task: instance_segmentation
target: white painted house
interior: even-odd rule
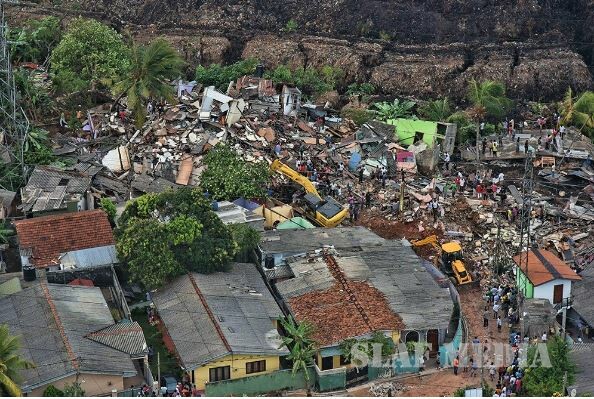
[[[541,249],[534,249],[523,253],[514,257],[516,278],[516,283],[519,291],[523,294],[525,298],[538,298],[547,299],[554,305],[561,303],[563,299],[571,297],[572,282],[581,280],[580,276],[563,261],[549,251]]]

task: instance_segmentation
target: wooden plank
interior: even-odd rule
[[[182,160],[181,165],[180,163],[179,169],[176,180],[176,183],[182,185],[188,185],[190,177],[192,173],[193,167],[193,157],[190,156]]]

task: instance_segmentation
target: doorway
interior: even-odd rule
[[[437,329],[427,330],[427,343],[429,344],[430,356],[433,357],[436,355],[439,349],[439,334]]]
[[[564,285],[562,284],[557,284],[559,285],[554,285],[553,300],[553,305],[561,303],[563,299],[563,289]]]

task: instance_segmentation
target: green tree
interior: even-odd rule
[[[47,387],[44,391],[43,394],[44,397],[62,397],[64,396],[64,392],[53,385],[49,384]]]
[[[379,120],[386,121],[391,119],[404,118],[417,118],[413,115],[412,111],[416,104],[414,101],[394,99],[393,103],[387,102],[382,102],[373,104],[374,112]]]
[[[116,230],[116,247],[120,258],[126,264],[132,280],[142,283],[148,289],[156,288],[175,277],[189,271],[207,273],[226,270],[228,263],[232,261],[238,249],[238,245],[234,240],[231,232],[212,210],[210,202],[199,189],[182,188],[175,191],[171,190],[157,194],[147,194],[128,203],[125,210],[119,220],[119,226]]]
[[[256,59],[247,59],[225,66],[218,64],[214,64],[207,67],[200,65],[196,68],[195,80],[199,83],[201,83],[206,86],[215,86],[218,90],[225,91],[231,81],[234,81],[245,75],[250,75],[254,73],[258,62]]]
[[[176,51],[165,39],[160,38],[153,41],[147,46],[134,46],[132,53],[130,71],[122,76],[121,80],[114,85],[114,91],[118,96],[114,104],[118,103],[122,96],[127,95],[127,107],[132,111],[137,127],[143,126],[146,116],[146,105],[150,99],[164,99],[171,102],[175,96],[169,80],[179,76],[184,62]]]
[[[528,349],[526,374],[523,378],[523,388],[529,396],[552,396],[555,392],[563,394],[563,386],[564,374],[567,373],[567,385],[571,385],[574,381],[575,375],[575,366],[571,360],[569,354],[569,347],[561,337],[553,336],[547,342],[546,346],[551,365],[542,364],[542,358],[536,345],[532,346]]]
[[[64,388],[63,393],[65,397],[83,397],[85,396],[85,392],[82,388],[81,384],[78,382],[74,382],[71,384],[65,384]]]
[[[274,70],[266,72],[265,77],[279,83],[283,83],[297,86],[306,95],[315,95],[334,90],[344,74],[340,68],[327,65],[319,69],[312,67],[300,67],[292,69],[285,65],[279,65]]]
[[[14,235],[14,230],[9,226],[8,221],[4,221],[0,222],[0,244],[4,244],[8,243],[10,237]]]
[[[44,64],[50,55],[52,50],[59,42],[62,35],[62,31],[59,18],[49,16],[38,20],[28,20],[23,28],[11,29],[9,33],[11,55],[13,62],[31,62]]]
[[[95,89],[100,82],[111,81],[116,81],[129,70],[130,62],[130,51],[123,41],[121,36],[115,30],[99,21],[81,18],[77,18],[71,22],[65,34],[51,55],[51,71],[59,89],[80,90],[90,88]]]
[[[24,145],[24,160],[27,165],[48,165],[55,161],[56,159],[50,146],[49,133],[45,130],[38,128],[33,128],[28,133]]]
[[[234,200],[240,197],[249,198],[262,198],[266,193],[266,187],[269,183],[270,173],[267,165],[263,162],[253,163],[245,162],[229,147],[223,144],[219,144],[210,151],[204,158],[204,162],[207,166],[205,171],[202,173],[200,185],[202,189],[208,192],[215,200]]]
[[[260,233],[248,225],[242,223],[238,224],[234,224],[229,226],[233,237],[238,246],[238,254],[246,254],[253,250],[257,248],[258,244],[260,243],[261,237]]]
[[[421,117],[427,120],[445,122],[452,114],[451,107],[448,98],[443,98],[430,101],[425,104],[419,108],[419,113]]]
[[[292,362],[292,373],[295,374],[302,371],[306,380],[308,397],[310,395],[311,388],[310,383],[310,377],[307,369],[314,364],[314,357],[316,353],[316,344],[312,337],[314,330],[313,326],[309,323],[305,321],[297,324],[291,315],[279,320],[284,330],[285,334],[282,338],[281,348],[286,347],[290,353],[286,358]]]
[[[565,124],[577,127],[582,132],[587,134],[590,138],[594,139],[594,92],[588,91],[584,92],[579,98],[575,99],[571,88],[569,88],[566,93],[560,108],[560,112],[562,116],[562,122]]]
[[[112,226],[115,226],[115,220],[117,212],[116,206],[110,198],[104,197],[100,199],[100,205],[101,209],[103,209],[108,216],[109,221]]]
[[[19,386],[21,370],[32,368],[34,364],[22,358],[19,353],[20,346],[20,342],[18,338],[10,335],[9,330],[7,325],[0,325],[0,395],[5,396],[23,396]]]
[[[30,119],[34,121],[38,121],[51,114],[54,108],[54,102],[50,96],[48,90],[44,87],[36,84],[29,71],[24,68],[17,68],[14,73],[15,83],[17,90],[17,100]]]
[[[505,90],[505,86],[501,83],[488,80],[480,83],[473,78],[468,84],[468,90],[467,95],[468,99],[472,105],[468,112],[469,114],[476,123],[476,150],[477,163],[480,159],[480,152],[478,148],[480,140],[480,122],[487,117],[502,118],[511,107],[512,101],[506,97]]]

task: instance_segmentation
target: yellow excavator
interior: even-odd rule
[[[441,247],[437,244],[437,238],[434,234],[423,239],[412,242],[413,246],[431,245],[440,252],[440,267],[447,273],[452,273],[458,285],[463,285],[472,283],[472,278],[464,266],[462,254],[462,249],[459,243],[455,242],[450,242],[442,244]]]
[[[303,198],[306,205],[307,205],[306,216],[319,225],[323,227],[334,227],[340,224],[349,214],[348,209],[333,198],[329,196],[322,198],[318,193],[314,185],[310,180],[277,159],[270,166],[271,170],[280,173],[304,188],[306,193]]]

